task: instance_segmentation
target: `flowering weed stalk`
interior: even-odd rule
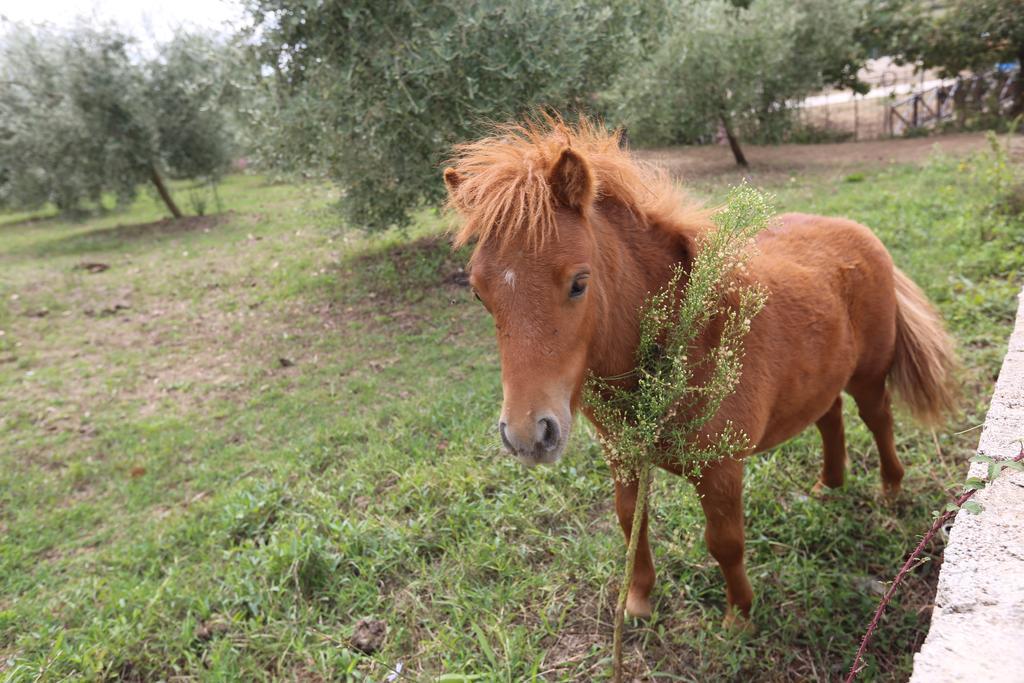
[[[746,274],[745,264],[751,252],[755,235],[769,224],[774,213],[770,197],[744,184],[731,190],[725,206],[715,214],[716,229],[703,236],[689,270],[679,263],[664,288],[647,299],[642,311],[635,369],[626,375],[612,378],[589,377],[585,387],[585,401],[602,430],[601,439],[605,456],[618,482],[639,484],[623,580],[619,589],[613,649],[614,680],[622,680],[622,637],[625,604],[634,568],[641,524],[646,509],[652,469],[656,464],[674,464],[691,476],[698,476],[706,464],[748,448],[749,437],[730,423],[710,435],[705,428],[723,402],[736,388],[741,377],[744,341],[753,319],[765,304],[767,293]]]

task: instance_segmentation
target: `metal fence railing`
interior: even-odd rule
[[[797,118],[802,127],[834,139],[866,140],[911,134],[915,131],[934,128],[945,123],[963,125],[980,115],[1007,116],[1020,96],[1023,83],[1019,67],[950,79],[926,78],[924,74],[884,72],[867,94],[858,95],[848,92],[833,92],[807,98],[797,106]]]

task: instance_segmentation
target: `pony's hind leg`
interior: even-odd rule
[[[843,485],[845,472],[846,452],[843,417],[842,412],[842,397],[838,396],[825,414],[816,423],[822,438],[824,455],[822,468],[820,477],[814,488],[815,492],[820,492],[822,486],[830,488],[837,488]]]
[[[886,385],[885,377],[881,377],[868,382],[858,382],[849,386],[849,391],[855,400],[860,416],[873,435],[880,455],[880,470],[883,492],[892,497],[900,492],[904,469],[896,453],[894,441],[890,394]]]
[[[737,459],[727,458],[708,466],[699,479],[694,482],[706,517],[705,539],[709,551],[719,564],[726,583],[728,609],[723,623],[728,627],[746,627],[753,600],[753,592],[745,571],[744,551],[745,539],[742,493],[743,463]]]
[[[655,574],[652,555],[648,540],[648,508],[644,513],[642,520],[633,575],[627,596],[626,611],[631,616],[642,618],[649,618],[652,612],[650,594],[655,582]],[[631,533],[637,497],[638,482],[624,483],[615,481],[615,505],[617,515],[628,546]]]

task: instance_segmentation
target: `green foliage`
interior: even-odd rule
[[[877,0],[867,6],[856,32],[857,39],[871,54],[892,56],[901,61],[919,64],[925,68],[938,68],[944,76],[952,77],[967,69],[984,74],[1000,63],[1020,63],[1024,54],[1024,0],[954,0],[937,5],[933,0]]]
[[[998,460],[990,456],[978,454],[969,459],[973,463],[985,464],[987,468],[986,478],[974,477],[968,477],[964,484],[964,495],[956,501],[947,503],[941,511],[932,511],[935,518],[945,517],[962,509],[974,515],[980,514],[984,508],[979,502],[972,500],[964,500],[978,491],[983,489],[994,481],[1007,469],[1024,473],[1024,449],[1020,455],[1014,459],[1004,460]]]
[[[678,264],[666,287],[647,301],[642,312],[636,369],[624,385],[621,378],[589,377],[584,399],[605,431],[602,441],[609,464],[618,479],[633,482],[650,464],[674,460],[688,474],[699,475],[702,465],[747,447],[747,437],[727,422],[718,433],[703,433],[724,399],[733,392],[741,375],[744,338],[766,295],[759,286],[744,281],[743,262],[752,247],[753,236],[767,225],[773,214],[768,196],[744,185],[731,190],[726,205],[715,216],[717,229],[702,239],[688,273]],[[717,337],[706,355],[697,356],[698,341],[707,339]]]
[[[980,463],[987,465],[987,477],[978,488],[995,480],[1005,469],[1009,469],[1017,471],[1024,471],[1024,462],[1013,460],[998,460],[993,457],[979,454],[971,458],[971,462]]]
[[[0,206],[32,209],[51,203],[63,212],[76,213],[90,205],[101,208],[105,195],[112,194],[121,206],[132,201],[139,185],[150,182],[155,172],[168,172],[172,177],[214,179],[226,170],[233,150],[222,105],[226,85],[222,48],[212,38],[182,33],[160,48],[157,57],[148,59],[136,50],[134,39],[114,27],[79,25],[69,29],[10,25],[0,40]]]
[[[982,511],[982,506],[976,501],[971,500],[964,503],[961,508],[967,511],[971,514],[980,514]]]
[[[891,55],[902,61],[918,64],[922,68],[937,69],[943,77],[956,77],[966,70],[991,77],[989,84],[974,84],[970,97],[977,99],[971,105],[980,110],[972,115],[965,110],[956,125],[980,126],[984,128],[1001,127],[1005,113],[998,104],[996,96],[1011,76],[1005,69],[992,74],[997,65],[1017,63],[1018,67],[1009,114],[1013,116],[1024,113],[1024,84],[1020,69],[1024,68],[1024,0],[953,0],[938,10],[930,0],[886,0],[877,12],[869,13],[871,34],[862,36],[862,40],[872,44],[880,53]]]
[[[1021,196],[1024,185],[1024,175],[1019,167],[1010,160],[1010,135],[1003,141],[994,132],[990,131],[985,134],[988,145],[987,150],[962,161],[959,167],[965,178],[981,195],[990,198],[984,209],[987,220],[979,223],[978,227],[980,239],[987,241],[994,237],[993,227],[1019,217],[1024,213]]]
[[[250,0],[248,7],[255,24],[253,39],[261,75],[250,90],[250,125],[260,160],[272,167],[302,172],[321,171],[337,181],[346,196],[340,207],[352,224],[374,228],[407,223],[410,209],[440,198],[444,189],[436,169],[454,143],[477,135],[484,120],[504,120],[541,105],[571,110],[588,108],[592,93],[606,86],[627,52],[639,50],[645,38],[636,25],[650,23],[651,3],[533,0],[469,2],[458,0],[382,3],[377,1],[296,3],[285,0]]]
[[[916,37],[917,33],[928,21],[933,7],[927,8],[916,0],[875,0],[865,6],[860,25],[856,28],[855,37],[871,57],[891,56],[898,57]]]
[[[738,134],[778,140],[789,125],[788,104],[828,84],[860,88],[855,75],[864,55],[862,46],[853,36],[861,21],[862,3],[835,3],[828,0],[754,0],[745,8],[727,0],[694,1],[676,0],[668,2],[659,43],[651,54],[643,54],[636,64],[624,70],[602,98],[614,119],[627,124],[630,132],[640,144],[668,144],[710,139],[721,123],[736,129]]]
[[[903,19],[908,28],[903,31],[904,42],[899,51],[911,59],[921,60],[926,67],[938,67],[947,75],[956,75],[963,70],[988,71],[998,63],[1018,63],[1024,65],[1024,0],[954,0],[940,12],[935,12],[929,2],[917,0],[908,4]]]
[[[148,172],[146,153],[150,144],[145,126],[140,125],[142,78],[132,65],[130,52],[131,38],[112,28],[95,29],[82,26],[66,34],[47,28],[10,27],[5,34],[0,59],[0,141],[0,203],[17,208],[36,208],[50,201],[62,211],[74,211],[84,199],[99,204],[104,192],[113,192],[121,203],[132,199],[137,182]]]
[[[235,46],[207,34],[179,32],[169,41],[158,46],[158,56],[144,63],[145,87],[143,98],[149,109],[149,118],[161,160],[173,178],[216,180],[220,178],[237,152],[233,125],[234,109],[239,102],[237,81],[241,57]]]
[[[780,142],[792,126],[790,104],[826,85],[864,89],[855,76],[876,33],[874,3],[867,0],[836,4],[830,0],[651,0],[602,3],[591,0],[444,1],[295,3],[288,0],[248,0],[254,67],[243,110],[256,160],[271,169],[305,175],[324,174],[338,183],[345,197],[339,207],[352,225],[374,229],[407,224],[411,210],[442,197],[438,168],[454,143],[479,136],[482,122],[515,118],[537,107],[596,114],[627,127],[633,140],[642,145],[710,140],[723,122],[737,136]]]

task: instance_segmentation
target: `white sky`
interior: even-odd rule
[[[33,23],[46,22],[66,26],[80,17],[115,22],[122,29],[136,36],[145,44],[164,41],[171,36],[174,28],[180,26],[213,29],[225,28],[228,23],[239,24],[243,16],[241,3],[237,0],[166,0],[162,2],[150,0],[0,0],[0,15],[10,20]]]

